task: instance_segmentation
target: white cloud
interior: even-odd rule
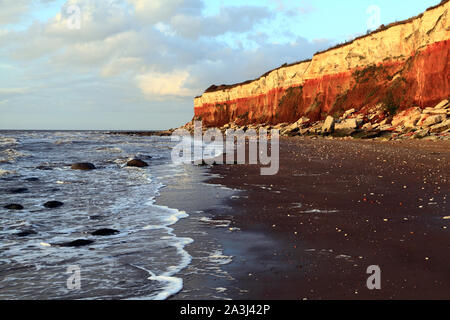
[[[170,73],[149,72],[138,76],[136,79],[139,87],[147,96],[152,97],[170,96],[175,97],[193,97],[197,91],[187,88],[186,86],[191,77],[188,71],[182,70],[176,70]]]
[[[0,25],[4,25],[16,22],[24,15],[28,12],[30,4],[31,4],[31,0],[0,0]]]

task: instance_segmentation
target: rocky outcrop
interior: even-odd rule
[[[373,108],[381,103],[389,114],[408,109],[413,106],[422,109],[433,106],[450,96],[449,77],[449,13],[450,5],[448,0],[444,0],[440,4],[413,18],[386,26],[350,42],[316,54],[311,60],[283,66],[266,74],[255,80],[229,86],[212,86],[202,96],[195,98],[195,118],[203,121],[204,125],[219,127],[232,122],[238,125],[293,123],[304,115],[314,122],[325,119],[328,115],[339,117],[349,110],[359,111]]]
[[[394,115],[389,115],[381,104],[371,108],[365,108],[358,111],[350,110],[339,117],[328,116],[325,120],[311,121],[307,118],[302,118],[293,124],[287,123],[282,123],[274,126],[270,125],[254,124],[239,126],[234,123],[226,125],[220,128],[225,134],[228,129],[245,131],[250,130],[259,130],[263,129],[267,131],[275,129],[280,131],[281,136],[291,137],[298,136],[324,136],[330,138],[334,137],[339,138],[346,138],[350,137],[354,138],[369,139],[380,138],[386,140],[394,140],[414,138],[417,139],[446,140],[450,140],[450,104],[448,100],[444,100],[432,108],[423,109],[416,107],[409,108]],[[193,131],[192,124],[184,127],[187,129]]]

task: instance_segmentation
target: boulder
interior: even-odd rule
[[[103,229],[99,229],[92,233],[92,235],[97,236],[109,236],[114,235],[120,233],[118,230],[111,229],[105,228]]]
[[[421,117],[422,113],[421,109],[417,107],[413,108],[411,108],[407,110],[405,110],[393,117],[392,122],[392,126],[396,126],[403,125],[408,128],[413,127],[415,126]]]
[[[450,119],[448,119],[443,122],[432,126],[430,127],[430,131],[433,133],[440,133],[445,131],[449,129],[450,129]]]
[[[449,101],[448,100],[444,100],[442,101],[434,107],[436,108],[434,109],[444,109],[450,107]]]
[[[25,208],[22,205],[18,204],[11,204],[4,206],[5,209],[12,210],[22,210]]]
[[[296,123],[299,125],[305,124],[309,122],[310,120],[309,118],[305,117],[301,117]]]
[[[447,114],[448,110],[446,109],[442,109],[444,108],[438,109],[428,108],[423,111],[424,114]]]
[[[76,163],[71,166],[71,169],[76,170],[83,170],[85,171],[92,170],[96,169],[95,165],[91,163]]]
[[[91,244],[95,242],[92,240],[83,239],[79,239],[74,241],[58,244],[57,245],[57,246],[64,247],[77,247],[86,246]]]
[[[19,194],[28,192],[28,189],[26,188],[12,188],[14,189],[9,189],[9,192],[13,194]]]
[[[348,110],[343,114],[342,118],[345,119],[350,116],[354,114],[357,111],[353,108]]]
[[[421,139],[427,136],[430,132],[430,130],[428,129],[422,129],[424,130],[420,130],[416,132],[413,136],[414,139]]]
[[[148,167],[149,165],[145,162],[139,159],[134,159],[127,162],[127,164],[128,167],[136,167],[140,168],[144,167]]]
[[[444,115],[430,115],[432,116],[428,116],[424,119],[423,119],[421,124],[419,124],[423,127],[429,127],[442,122],[446,119],[446,116]]]
[[[52,209],[57,208],[58,208],[64,205],[62,202],[56,201],[49,201],[44,204],[44,207]]]
[[[348,119],[341,121],[343,122],[337,123],[334,126],[335,131],[336,130],[353,130],[358,128],[358,122],[356,118],[351,118],[353,119]]]
[[[335,127],[335,120],[332,116],[328,116],[325,121],[322,127],[322,132],[325,133],[331,133],[334,131]]]
[[[39,170],[48,171],[50,171],[54,169],[48,166],[41,165],[42,166],[35,167]]]
[[[19,237],[26,237],[31,235],[35,235],[38,233],[33,230],[24,230],[16,234]]]

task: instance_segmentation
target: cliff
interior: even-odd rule
[[[211,86],[202,96],[195,98],[195,118],[201,119],[206,126],[221,126],[227,123],[234,122],[240,125],[254,123],[276,124],[286,122],[294,122],[304,115],[313,121],[323,119],[328,115],[339,116],[349,109],[359,110],[372,107],[380,103],[389,104],[400,110],[413,106],[424,108],[432,106],[450,96],[449,81],[449,52],[450,42],[449,11],[450,5],[449,0],[444,0],[438,5],[413,18],[382,27],[368,35],[357,38],[350,42],[315,54],[311,60],[282,66],[269,72],[257,79],[234,85]]]

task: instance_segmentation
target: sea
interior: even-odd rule
[[[138,299],[163,300],[174,296],[183,289],[183,279],[179,274],[192,263],[192,257],[186,249],[195,239],[176,235],[174,228],[179,221],[188,217],[190,213],[156,203],[160,193],[173,182],[193,174],[190,165],[175,163],[171,160],[171,152],[175,144],[170,137],[121,135],[97,131],[0,131],[0,299]],[[71,170],[71,164],[89,161],[96,166],[96,170],[88,171]],[[59,245],[80,239],[95,241],[90,245],[79,247],[65,247]],[[126,167],[127,161],[138,158],[148,163],[150,167],[142,168]],[[120,232],[109,236],[93,236],[93,232],[104,228],[114,229]],[[44,207],[47,201],[61,201],[63,206],[51,209]],[[10,204],[21,204],[24,210],[11,210],[4,207]],[[211,248],[211,253],[217,252],[217,248]]]

